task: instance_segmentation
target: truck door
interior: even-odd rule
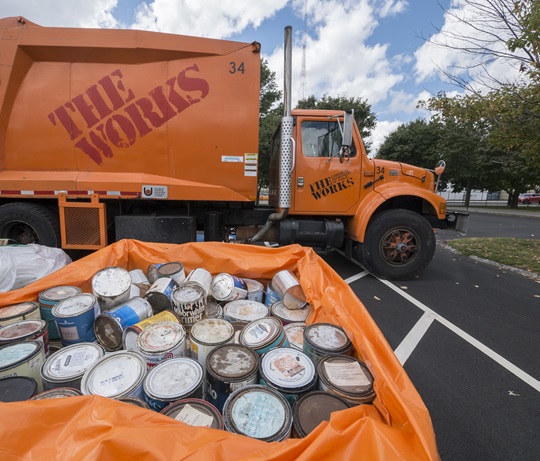
[[[358,150],[353,141],[350,151],[350,157],[340,162],[339,153],[341,146],[341,132],[338,123],[335,119],[310,119],[297,117],[296,136],[295,168],[293,174],[293,209],[295,213],[341,215],[354,212],[354,206],[360,198],[360,176],[362,156],[358,154]]]

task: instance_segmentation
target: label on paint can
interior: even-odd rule
[[[180,318],[183,325],[187,327],[190,327],[197,322],[203,319],[206,306],[206,295],[203,288],[198,285],[189,283],[182,285],[174,290],[172,294],[172,299],[174,307],[174,311]]]
[[[60,335],[61,341],[64,346],[80,342],[92,342],[96,340],[94,332],[94,323],[95,319],[100,312],[99,305],[95,296],[88,294],[80,294],[65,299],[57,303],[52,310],[52,314],[56,322]]]
[[[207,297],[210,292],[211,283],[212,281],[212,277],[210,272],[203,268],[194,268],[189,274],[186,280],[186,283],[194,283],[200,285],[203,289]]]
[[[160,277],[152,285],[145,295],[145,299],[149,301],[155,314],[165,310],[173,308],[172,295],[173,291],[178,287],[178,283],[171,278],[167,277]]]
[[[137,349],[146,360],[149,368],[152,367],[165,360],[175,358],[186,356],[186,332],[183,326],[177,323],[167,321],[151,325],[142,331],[137,340]]]

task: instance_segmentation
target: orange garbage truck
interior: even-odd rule
[[[34,243],[71,250],[94,250],[124,238],[153,242],[183,243],[202,238],[213,241],[297,243],[319,249],[340,248],[349,256],[357,256],[372,273],[392,279],[413,277],[430,263],[435,247],[434,227],[460,227],[464,216],[448,213],[445,200],[436,193],[436,175],[429,169],[368,158],[352,114],[341,111],[290,110],[291,29],[285,29],[285,113],[274,137],[270,166],[269,205],[259,205],[257,181],[260,79],[260,45],[144,31],[40,27],[21,17],[0,19],[0,237],[6,243]]]

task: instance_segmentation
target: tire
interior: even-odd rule
[[[0,206],[0,238],[4,238],[9,239],[9,243],[30,244],[38,244],[50,247],[59,247],[61,243],[59,219],[57,215],[51,210],[41,205],[30,203],[14,202]]]
[[[434,255],[436,244],[434,232],[427,220],[417,213],[407,210],[396,209],[383,212],[378,215],[368,227],[363,244],[361,245],[362,261],[366,269],[376,276],[393,280],[406,280],[414,277],[427,267]]]

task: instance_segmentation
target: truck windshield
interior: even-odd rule
[[[336,121],[304,121],[302,124],[302,147],[304,156],[315,157],[330,157],[338,154],[341,147],[342,137],[340,129]],[[354,144],[351,146],[350,157],[356,156],[356,150]]]

